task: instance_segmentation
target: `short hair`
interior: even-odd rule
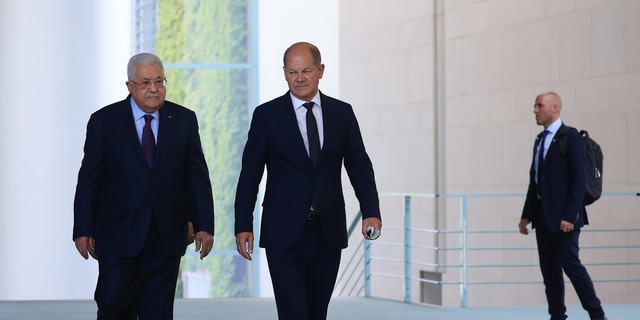
[[[544,95],[550,96],[557,101],[558,106],[561,110],[562,106],[562,100],[560,96],[560,95],[555,92],[551,91],[547,91],[549,92],[544,93]]]
[[[295,43],[288,48],[286,50],[283,56],[283,65],[286,65],[286,59],[289,52],[294,46],[299,45],[304,45],[309,49],[313,59],[314,63],[316,66],[320,66],[322,62],[321,61],[321,54],[318,48],[314,45],[310,43],[306,42],[297,42],[299,43]]]
[[[140,53],[131,57],[128,63],[127,72],[128,80],[133,80],[135,69],[136,66],[143,65],[152,65],[157,64],[161,66],[163,72],[164,74],[164,68],[163,64],[161,60],[157,55],[150,53]]]

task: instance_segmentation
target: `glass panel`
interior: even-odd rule
[[[163,53],[163,58],[166,62],[197,64],[217,64],[246,63],[248,58],[248,1],[205,1],[187,0],[183,1],[167,0],[161,0],[160,4],[157,33],[158,39],[156,46],[157,51]]]
[[[252,47],[249,26],[254,24],[255,15],[250,14],[250,6],[255,5],[254,1],[223,0],[209,1],[183,0],[134,0],[134,47],[138,51],[155,52],[164,62],[167,81],[167,100],[180,104],[195,111],[198,117],[202,142],[213,188],[216,217],[216,228],[214,250],[207,258],[201,261],[190,244],[182,261],[176,297],[181,298],[228,297],[245,297],[250,295],[249,268],[256,266],[247,262],[236,253],[234,229],[234,207],[235,189],[240,169],[242,149],[244,145],[251,110],[256,102],[251,100],[257,94],[255,63],[251,62],[250,48]]]

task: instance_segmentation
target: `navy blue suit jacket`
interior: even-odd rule
[[[324,243],[331,248],[340,249],[348,245],[345,206],[341,180],[342,162],[359,201],[363,218],[380,217],[379,202],[372,164],[366,152],[355,115],[351,105],[320,93],[324,131],[324,140],[317,167],[313,167],[305,148],[290,96],[288,92],[282,96],[257,107],[254,111],[242,160],[242,167],[237,188],[235,207],[235,232],[253,232],[253,211],[256,203],[259,185],[266,165],[267,171],[266,188],[263,203],[260,242],[261,248],[286,249],[292,247],[302,235],[314,194],[316,198],[315,210],[320,213]]]
[[[553,231],[559,231],[560,221],[564,220],[573,223],[575,228],[580,228],[589,222],[583,202],[586,179],[586,145],[584,140],[576,129],[562,124],[551,142],[543,163],[541,188],[543,193],[538,201],[537,187],[535,179],[536,172],[533,160],[530,171],[530,180],[522,216],[532,222],[534,228],[541,221],[537,221],[536,213],[537,205],[542,205],[541,211],[547,224],[548,230]],[[566,135],[567,149],[566,154],[562,154],[558,142],[562,135]],[[535,160],[537,148],[542,134],[538,134],[533,150],[533,156]]]
[[[97,256],[129,257],[137,255],[141,250],[145,242],[153,213],[164,246],[169,254],[182,256],[187,246],[187,220],[193,221],[195,232],[201,231],[214,232],[214,212],[211,185],[198,131],[197,119],[194,112],[167,100],[160,110],[157,143],[152,169],[147,165],[134,124],[129,96],[124,100],[105,107],[92,114],[88,123],[82,163],[79,173],[74,204],[74,218],[73,239],[82,236],[91,236],[95,238]]]

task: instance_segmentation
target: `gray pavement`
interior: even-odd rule
[[[435,307],[371,298],[338,298],[333,299],[330,305],[328,319],[333,320],[505,320],[541,320],[548,319],[545,306],[489,308],[480,307],[460,308],[451,308]],[[256,299],[249,298],[245,299],[216,299],[176,300],[175,309],[175,320],[218,319],[222,320],[239,319],[262,320],[278,320],[274,300],[267,298]],[[64,301],[0,301],[0,320],[33,320],[37,319],[58,320],[80,320],[95,319],[96,307],[93,301],[62,300]],[[634,305],[604,305],[609,320],[631,320],[640,319],[640,304]],[[578,306],[568,306],[569,320],[588,320],[588,314]]]

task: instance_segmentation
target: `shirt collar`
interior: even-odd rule
[[[546,129],[551,135],[555,135],[555,134],[559,129],[562,124],[561,118],[560,120],[559,118],[546,128]]]
[[[290,94],[291,100],[295,110],[303,106],[303,104],[307,102],[308,101],[301,100],[296,97],[291,93]],[[310,102],[313,102],[320,107],[321,107],[320,100],[321,102],[320,96],[320,92],[319,90],[313,98],[312,98]]]
[[[140,108],[136,103],[133,98],[131,96],[130,101],[134,120],[138,120],[148,113],[146,113],[140,109]],[[155,119],[159,119],[159,109],[154,112],[150,114],[153,115]]]

